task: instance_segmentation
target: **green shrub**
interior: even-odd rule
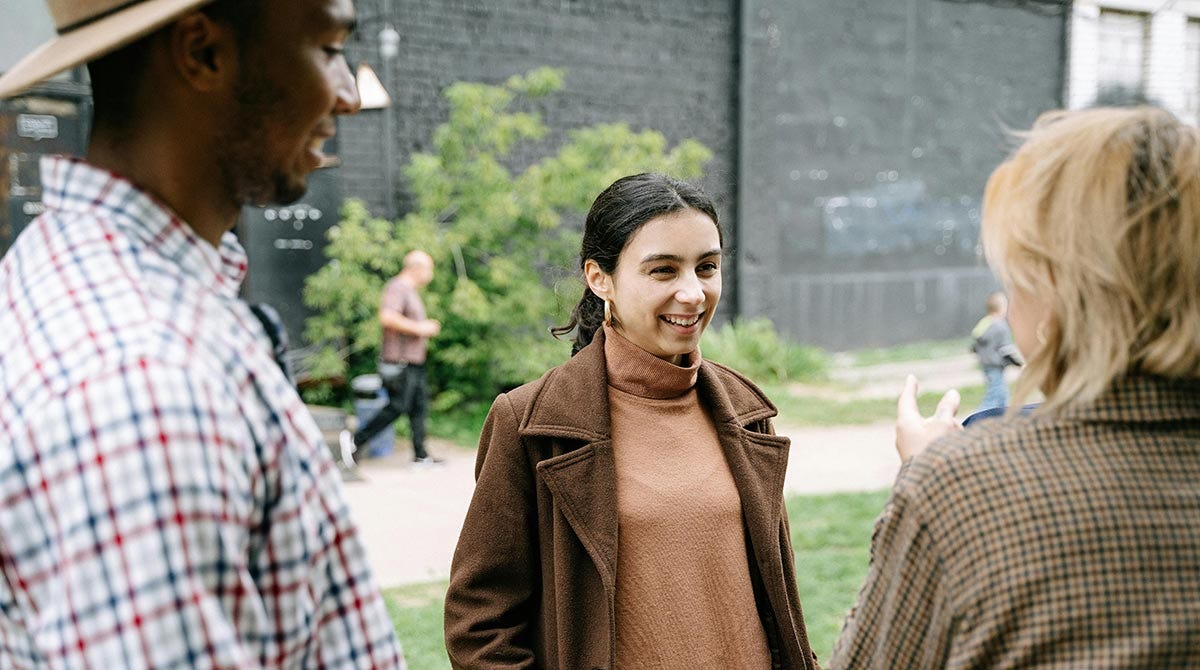
[[[770,321],[766,317],[745,321],[739,321],[710,329],[706,332],[702,344],[702,353],[705,358],[724,364],[735,369],[760,384],[767,384],[788,381],[810,381],[824,378],[828,363],[825,353],[818,348],[798,345],[781,338]]]
[[[433,152],[414,154],[403,172],[414,199],[414,209],[395,222],[373,217],[361,202],[349,201],[343,209],[341,222],[330,230],[329,263],[306,281],[305,301],[317,314],[306,323],[308,341],[325,343],[310,362],[314,378],[343,378],[373,370],[381,337],[376,315],[380,293],[386,280],[398,272],[405,252],[415,248],[427,251],[436,259],[436,277],[424,293],[428,316],[442,321],[442,332],[431,344],[428,362],[437,410],[476,413],[478,405],[568,359],[570,344],[550,338],[547,327],[563,322],[582,290],[577,282],[563,282],[565,293],[555,294],[554,274],[574,273],[580,240],[577,226],[563,225],[564,215],[580,220],[597,194],[619,176],[653,170],[696,180],[712,153],[694,140],[685,140],[669,151],[664,136],[652,130],[635,132],[623,123],[607,124],[573,130],[556,154],[537,161],[520,174],[512,175],[503,161],[517,145],[542,138],[547,130],[536,112],[513,109],[559,90],[564,71],[543,67],[498,85],[459,82],[444,91],[450,107],[449,120],[434,131]]]

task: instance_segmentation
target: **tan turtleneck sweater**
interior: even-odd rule
[[[618,551],[616,596],[617,666],[620,670],[709,668],[763,670],[771,665],[765,634],[757,609],[751,584],[740,499],[712,423],[694,388],[700,364],[699,350],[689,355],[689,366],[680,367],[653,356],[605,326],[605,340],[618,506]]]

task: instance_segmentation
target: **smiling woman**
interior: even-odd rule
[[[671,353],[671,357],[694,350],[704,329],[710,321],[721,293],[720,264],[724,238],[711,199],[698,189],[660,174],[639,174],[618,180],[596,198],[586,220],[580,260],[587,286],[567,325],[552,331],[557,337],[575,332],[573,355],[589,344],[602,322],[613,321],[626,337],[632,337],[642,347],[663,358],[667,350],[654,351],[651,334],[658,328],[653,322],[647,326],[644,308],[633,305],[647,298],[643,292],[654,284],[647,280],[663,282],[653,294],[665,294],[671,288],[671,298],[679,297],[678,288],[683,288],[683,300],[695,303],[697,288],[702,295],[698,304],[687,307],[677,305],[679,314],[655,314],[648,317],[651,322],[663,315],[687,325],[701,312],[701,321],[690,347]],[[618,265],[621,269],[622,303],[628,311],[635,333],[625,330],[621,316],[614,314]],[[678,284],[682,264],[694,263],[684,279],[696,278],[695,285]],[[701,236],[691,245],[692,235]]]
[[[698,343],[720,300],[723,238],[711,200],[698,188],[662,175],[642,174],[619,179],[596,199],[586,220],[580,265],[588,285],[568,324],[555,334],[575,333],[573,357],[536,381],[496,398],[481,436],[475,493],[456,550],[446,602],[446,641],[455,668],[484,668],[523,664],[546,668],[587,667],[726,668],[815,667],[800,608],[781,486],[790,442],[774,434],[770,421],[776,409],[748,379],[729,369],[702,359]]]
[[[626,244],[614,271],[605,271],[595,259],[587,259],[584,264],[584,274],[590,291],[609,305],[609,322],[615,330],[643,350],[677,365],[698,348],[700,337],[710,321],[721,296],[721,241],[719,231],[711,215],[689,208],[656,217],[642,225]]]

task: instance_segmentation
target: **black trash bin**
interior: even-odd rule
[[[351,381],[354,408],[359,428],[366,425],[389,401],[389,397],[378,374],[365,374],[354,377]],[[358,445],[359,450],[366,448],[366,454],[371,457],[379,457],[389,455],[394,451],[395,443],[394,430],[391,426],[377,434],[367,445]]]

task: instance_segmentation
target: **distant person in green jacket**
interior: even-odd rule
[[[1011,365],[1021,365],[1021,359],[1012,338],[1012,334],[1006,319],[1007,311],[1007,298],[1003,292],[995,292],[988,296],[986,305],[988,312],[977,324],[972,331],[973,340],[971,349],[976,355],[985,375],[985,393],[978,411],[1006,407],[1009,402],[1009,393],[1003,377],[1005,368]]]

